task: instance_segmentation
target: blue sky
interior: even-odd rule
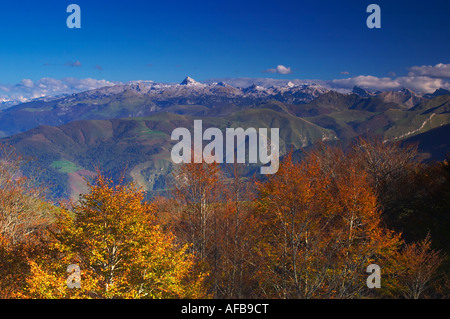
[[[187,75],[201,81],[213,78],[259,77],[333,80],[365,76],[381,78],[407,76],[410,68],[416,66],[434,66],[441,63],[446,67],[449,62],[450,42],[450,2],[446,0],[413,1],[399,0],[365,0],[265,1],[230,0],[224,1],[144,1],[130,0],[124,1],[46,0],[40,1],[3,1],[0,7],[0,85],[15,85],[25,79],[35,82],[43,78],[60,79],[69,77],[79,79],[89,78],[110,81],[152,80],[160,82],[179,82]],[[69,29],[66,25],[66,6],[76,2],[81,8],[81,29]],[[366,25],[366,8],[371,2],[381,6],[381,29],[369,29]],[[291,69],[290,74],[264,73],[265,70],[275,69],[279,64]]]

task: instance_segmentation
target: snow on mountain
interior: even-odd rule
[[[58,105],[69,105],[77,101],[93,101],[125,93],[141,95],[155,103],[172,104],[178,101],[180,105],[195,104],[207,104],[212,105],[219,102],[230,101],[237,105],[251,101],[275,100],[286,103],[295,104],[307,103],[330,91],[330,89],[312,81],[303,82],[299,80],[285,81],[262,81],[258,79],[246,87],[238,87],[236,80],[230,79],[232,85],[224,81],[201,83],[188,76],[180,83],[160,83],[152,81],[133,81],[106,86],[82,92],[55,96],[40,97],[38,100],[44,100],[59,99]],[[350,94],[353,93],[363,97],[378,97],[387,102],[393,102],[401,104],[409,108],[423,100],[422,96],[415,94],[412,90],[403,89],[396,92],[378,92],[374,93],[355,86]],[[32,99],[13,100],[6,97],[0,97],[0,109],[5,109],[17,104],[37,100]]]
[[[80,93],[73,94],[60,103],[69,104],[76,100],[99,99],[126,92],[130,92],[134,94],[143,95],[151,98],[155,101],[160,101],[169,99],[182,98],[186,99],[185,103],[189,104],[189,99],[194,98],[230,98],[273,99],[291,103],[306,103],[328,91],[328,90],[317,84],[307,84],[295,85],[292,81],[283,86],[273,86],[268,88],[254,84],[246,88],[241,88],[232,86],[222,81],[208,84],[198,82],[191,77],[187,76],[180,84],[167,84],[150,81],[136,81],[104,87]]]
[[[179,84],[182,85],[202,85],[202,84],[196,81],[192,78],[188,76]]]

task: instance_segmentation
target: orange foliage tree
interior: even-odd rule
[[[79,202],[56,207],[46,202],[41,190],[20,174],[21,159],[8,150],[0,158],[0,298],[188,298],[211,297],[220,298],[333,298],[394,297],[416,298],[435,296],[437,274],[444,259],[440,253],[432,250],[430,236],[417,243],[404,244],[399,234],[386,228],[384,214],[403,201],[411,191],[407,190],[400,196],[388,195],[422,166],[414,163],[415,149],[396,150],[397,145],[385,145],[380,142],[360,139],[347,151],[322,144],[305,154],[301,162],[295,163],[290,153],[284,158],[276,174],[264,176],[258,182],[243,177],[242,165],[230,165],[228,172],[216,163],[195,163],[182,165],[175,173],[175,182],[171,198],[159,198],[150,203],[144,201],[144,193],[133,184],[115,183],[100,173],[88,193],[81,196]],[[382,272],[382,289],[368,289],[366,267],[372,263],[379,264]],[[70,289],[67,285],[69,265],[78,265],[81,270],[81,287]]]
[[[8,298],[13,297],[15,293],[24,283],[30,270],[28,260],[34,256],[39,249],[38,239],[42,231],[52,222],[55,209],[52,205],[46,202],[45,189],[36,185],[33,180],[24,176],[22,170],[26,160],[15,152],[13,148],[0,145],[0,298]]]
[[[368,183],[366,174],[354,167],[347,165],[346,158],[339,148],[326,147],[327,159],[314,151],[307,154],[301,163],[293,163],[291,154],[287,156],[281,164],[278,172],[260,184],[255,213],[260,223],[260,233],[258,248],[263,265],[258,274],[263,296],[286,298],[354,298],[362,296],[367,289],[365,285],[365,269],[372,262],[384,266],[400,245],[400,238],[392,232],[383,228],[380,222],[380,212],[377,208],[376,196]]]
[[[172,194],[172,199],[157,199],[156,204],[164,210],[158,214],[165,224],[174,230],[178,240],[184,244],[191,244],[192,251],[201,263],[204,270],[209,272],[206,282],[213,297],[218,298],[234,298],[247,297],[252,294],[251,271],[252,264],[251,249],[252,216],[251,212],[252,202],[252,183],[242,178],[241,171],[242,167],[237,164],[231,165],[226,172],[215,162],[209,164],[204,163],[187,163],[180,166],[175,174],[175,182]]]
[[[444,256],[438,251],[431,249],[431,238],[429,234],[423,240],[406,245],[398,257],[397,261],[401,268],[398,273],[399,289],[402,296],[409,299],[417,299],[426,297],[431,298],[433,297],[433,291],[439,291],[439,288],[435,285],[439,285],[440,277],[438,270],[444,261]],[[430,288],[438,288],[433,290]]]
[[[223,191],[223,187],[220,169],[216,162],[210,164],[204,163],[190,163],[182,165],[179,170],[175,173],[175,183],[173,191],[173,196],[177,204],[178,210],[178,214],[176,224],[177,234],[186,242],[192,244],[192,250],[203,263],[210,252],[210,241],[212,240],[215,229],[217,216],[216,209],[218,208],[221,194]]]
[[[216,297],[229,298],[251,298],[257,296],[254,294],[255,286],[255,281],[253,277],[253,273],[256,268],[254,252],[253,247],[255,246],[253,233],[255,222],[253,214],[254,200],[254,180],[243,177],[243,164],[232,164],[225,169],[225,173],[228,178],[225,182],[224,196],[226,200],[222,210],[220,222],[218,225],[216,241],[219,267],[218,293]]]

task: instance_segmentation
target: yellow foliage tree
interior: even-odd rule
[[[194,272],[195,262],[192,255],[187,252],[188,246],[177,247],[172,234],[163,232],[155,222],[154,207],[144,201],[144,193],[132,184],[124,184],[114,185],[113,181],[100,174],[95,184],[90,185],[90,193],[81,196],[79,203],[61,211],[47,241],[48,252],[42,258],[32,261],[32,274],[29,278],[21,297],[42,298],[195,298],[203,296],[203,274]],[[67,288],[66,281],[70,274],[66,272],[69,264],[78,264],[81,270],[81,288]]]

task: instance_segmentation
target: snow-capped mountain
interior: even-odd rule
[[[1,97],[0,98],[0,110],[3,109],[7,108],[12,105],[17,104],[17,102],[13,100]]]
[[[11,106],[0,113],[0,136],[5,136],[24,131],[39,125],[58,125],[82,119],[98,119],[148,116],[157,112],[170,112],[194,115],[222,115],[231,113],[238,108],[245,109],[276,101],[289,104],[306,104],[329,90],[315,84],[298,84],[288,83],[283,85],[266,87],[255,85],[245,88],[232,86],[222,81],[210,83],[201,83],[187,76],[180,84],[169,84],[150,81],[134,81],[126,83],[107,86],[79,93],[56,97],[46,97]]]
[[[329,113],[337,109],[345,110],[349,108],[355,109],[383,111],[390,108],[398,108],[409,109],[425,99],[409,90],[401,90],[397,92],[369,92],[357,88],[352,92],[343,94],[333,91],[313,82],[303,83],[298,81],[272,82],[269,87],[254,83],[246,88],[232,86],[223,81],[201,83],[187,76],[180,84],[169,84],[150,81],[135,81],[107,86],[79,93],[56,97],[45,97],[3,109],[0,113],[0,137],[19,133],[40,125],[49,125],[54,126],[86,119],[107,119],[151,116],[156,113],[165,112],[195,116],[226,116],[239,111],[255,108],[281,109],[279,103],[284,104],[283,109],[290,114],[301,116],[310,116]]]
[[[181,85],[202,85],[202,84],[198,82],[191,78],[192,77],[187,76],[180,84]]]
[[[225,98],[236,99],[237,104],[240,104],[238,100],[243,98],[247,104],[249,99],[272,99],[287,103],[298,104],[307,103],[329,90],[317,84],[310,84],[295,85],[291,82],[284,86],[272,86],[268,88],[262,86],[254,85],[247,88],[234,87],[223,82],[216,82],[209,84],[200,83],[188,76],[179,84],[167,84],[150,81],[137,81],[105,87],[71,95],[63,103],[71,102],[75,100],[84,99],[96,99],[126,92],[130,92],[147,97],[151,97],[154,102],[163,101],[170,99],[189,99],[192,103],[185,104],[195,104],[194,100],[208,98],[214,100],[221,100]]]

